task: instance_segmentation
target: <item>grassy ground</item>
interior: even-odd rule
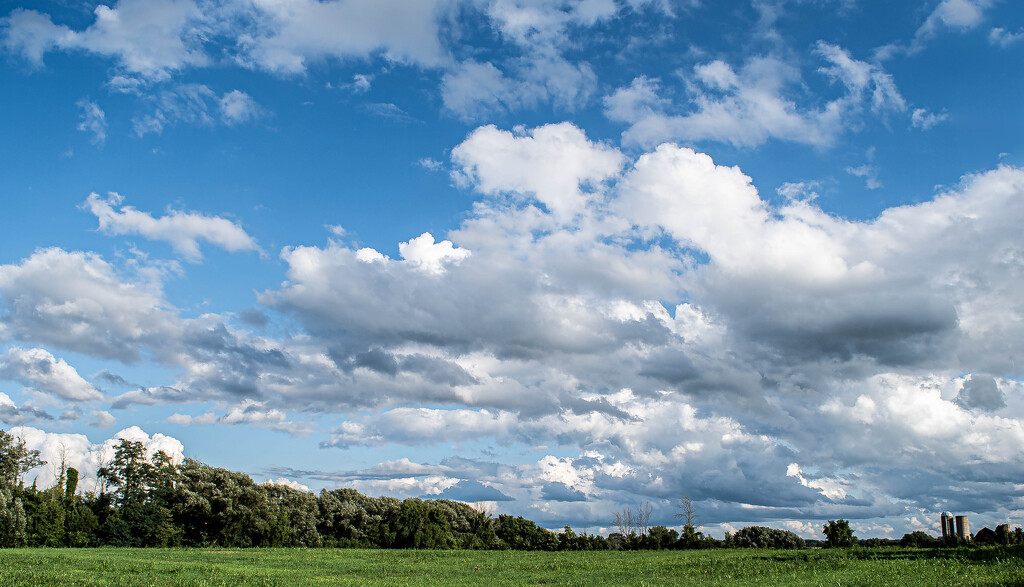
[[[740,550],[700,551],[537,553],[516,552],[259,549],[244,550],[192,549],[32,549],[0,550],[0,585],[316,585],[657,585],[674,584],[719,585],[1024,585],[1024,549],[926,550],[881,548],[877,549],[776,551]]]

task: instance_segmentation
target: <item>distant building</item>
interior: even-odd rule
[[[987,527],[984,527],[976,533],[974,537],[974,540],[980,543],[995,543],[997,540],[997,533]]]
[[[970,533],[968,516],[964,515],[955,516],[949,512],[942,512],[940,519],[942,538],[943,542],[949,542],[958,539],[961,541],[969,541],[973,538]]]

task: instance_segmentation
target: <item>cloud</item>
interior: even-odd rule
[[[525,447],[552,443],[581,451],[557,476],[540,477],[547,468],[520,468],[516,482],[504,481],[499,490],[515,496],[514,486],[559,489],[557,482],[596,501],[644,495],[668,498],[681,492],[756,506],[744,513],[729,506],[714,514],[776,519],[845,514],[868,518],[905,510],[882,496],[894,491],[917,504],[954,498],[946,484],[926,497],[888,479],[904,468],[924,471],[910,457],[921,450],[955,460],[972,450],[981,450],[992,465],[1013,466],[1007,447],[1016,442],[1019,419],[972,423],[995,448],[955,447],[951,437],[933,435],[933,422],[967,420],[956,403],[958,369],[1006,374],[1011,365],[997,349],[1012,342],[1022,310],[1005,264],[1018,257],[1013,228],[1024,212],[1015,200],[1024,190],[1024,171],[1006,166],[966,178],[956,187],[923,203],[889,209],[871,221],[850,221],[823,213],[810,198],[792,197],[776,207],[761,198],[749,177],[691,149],[665,144],[630,161],[614,149],[591,142],[571,126],[509,131],[484,126],[452,152],[458,180],[485,196],[459,230],[448,233],[453,247],[474,253],[441,274],[425,274],[409,263],[334,244],[285,250],[289,280],[279,289],[262,293],[260,301],[295,317],[354,381],[385,383],[380,404],[347,419],[323,445],[340,447],[464,442],[484,438]],[[472,376],[433,390],[410,356],[431,356]],[[909,446],[906,458],[844,448],[869,443],[865,425],[878,446]],[[466,407],[441,410],[413,407],[424,398]],[[954,473],[956,465],[930,461],[927,470]],[[740,479],[757,479],[758,490],[741,490]],[[905,421],[912,412],[924,421],[908,429]],[[801,474],[787,474],[796,462]]]
[[[447,499],[469,503],[473,502],[486,501],[498,502],[499,501],[511,501],[514,499],[506,495],[494,487],[487,486],[475,481],[460,480],[458,483],[447,488],[439,494],[429,496],[430,498],[439,499]]]
[[[289,487],[298,491],[309,493],[313,493],[308,486],[298,482],[290,480],[281,476],[279,479],[269,480],[264,484],[271,485],[275,485]]]
[[[391,103],[368,103],[362,107],[369,113],[381,118],[404,124],[410,124],[418,123],[422,122],[413,117],[396,105]]]
[[[580,130],[568,123],[540,127],[529,132],[512,133],[489,126],[478,128],[462,143],[452,151],[452,161],[461,168],[455,177],[459,181],[471,183],[477,191],[489,195],[512,193],[535,197],[559,220],[568,221],[576,214],[581,212],[599,189],[601,182],[615,174],[623,163],[623,156],[611,147],[588,141]]]
[[[1024,28],[1015,33],[1008,31],[1001,27],[994,27],[990,32],[988,37],[990,44],[1003,48],[1007,48],[1024,39]]]
[[[156,218],[131,206],[122,206],[124,197],[111,191],[106,198],[92,192],[82,205],[99,219],[99,231],[114,235],[136,234],[149,239],[168,242],[178,254],[193,262],[199,262],[202,257],[197,241],[202,240],[232,252],[260,250],[254,239],[236,223],[220,217],[176,211],[171,211],[169,215]]]
[[[264,110],[246,93],[236,89],[219,96],[207,86],[202,84],[178,84],[169,89],[143,96],[143,102],[151,108],[149,113],[135,116],[132,120],[134,133],[140,137],[150,133],[161,134],[165,128],[181,122],[201,126],[213,126],[218,122],[228,126],[246,123],[264,115]]]
[[[473,60],[468,60],[445,73],[441,82],[442,101],[446,109],[467,121],[476,120],[488,114],[518,108],[521,99],[519,96],[520,88],[514,80],[505,77],[504,73],[491,62],[479,63]]]
[[[80,376],[76,370],[62,359],[58,359],[45,350],[40,348],[24,349],[17,347],[10,347],[5,356],[0,356],[0,378],[18,380],[39,390],[70,401],[86,401],[103,399],[102,395],[95,387]]]
[[[928,130],[948,120],[950,116],[946,113],[932,113],[922,108],[916,108],[912,114],[912,126],[924,130]]]
[[[83,31],[76,31],[64,25],[55,25],[49,16],[32,10],[16,9],[6,19],[6,29],[3,41],[7,50],[19,53],[36,66],[41,66],[45,52],[56,49],[68,51],[80,50],[116,60],[120,69],[127,74],[150,80],[167,79],[172,72],[190,66],[202,66],[210,61],[201,46],[203,27],[198,25],[204,18],[198,6],[190,0],[120,0],[111,6],[100,5],[95,8],[95,21]]]
[[[85,492],[98,490],[96,474],[99,468],[112,461],[116,446],[123,440],[142,442],[147,456],[151,458],[158,451],[162,450],[177,464],[183,460],[183,444],[176,439],[160,433],[148,434],[136,426],[123,429],[110,438],[99,443],[93,443],[83,434],[54,433],[30,427],[21,426],[17,430],[17,436],[25,441],[26,449],[40,451],[40,456],[47,463],[24,474],[26,480],[33,480],[42,488],[54,485],[56,468],[63,458],[67,466],[76,468],[79,472],[79,490]]]
[[[28,422],[47,421],[53,421],[55,417],[43,410],[26,403],[19,407],[15,404],[7,394],[0,392],[0,420],[12,426],[21,426]]]
[[[105,141],[107,134],[107,125],[104,111],[97,104],[86,99],[82,99],[76,103],[83,111],[81,116],[82,122],[76,127],[80,131],[92,133],[93,136],[91,142],[95,145],[102,145]]]
[[[800,77],[795,68],[775,58],[766,57],[751,60],[738,72],[721,60],[697,66],[687,80],[695,109],[687,114],[673,115],[657,107],[666,103],[653,95],[656,81],[635,80],[629,88],[617,91],[605,100],[606,115],[613,120],[627,123],[631,127],[622,134],[624,142],[646,146],[673,139],[694,140],[713,140],[747,147],[760,145],[773,138],[815,145],[829,145],[840,128],[841,116],[838,105],[820,110],[801,110],[795,102],[783,95],[784,86],[795,83]]]
[[[974,28],[983,20],[984,12],[994,4],[994,0],[942,0],[930,14],[915,34],[914,42],[911,47],[911,51],[918,51],[923,49],[924,43],[936,35],[943,28],[957,29],[961,30]]]
[[[672,112],[682,110],[663,96],[661,80],[641,76],[604,98],[605,115],[612,121],[628,123],[629,127],[623,134],[623,142],[650,147],[667,140],[702,141],[709,140],[728,143],[738,147],[756,147],[770,140],[781,140],[822,147],[831,145],[841,133],[856,128],[865,108],[878,117],[906,111],[907,105],[892,77],[878,65],[854,59],[846,49],[819,40],[813,52],[827,63],[817,71],[842,88],[841,95],[825,102],[822,106],[802,104],[801,94],[805,92],[800,71],[788,61],[772,55],[750,58],[739,70],[722,60],[697,65],[684,77],[691,107],[679,115]]]
[[[574,490],[561,483],[552,483],[542,487],[541,494],[541,499],[564,502],[582,502],[587,500],[586,495],[579,491]]]
[[[596,519],[619,504],[653,499],[671,521],[670,501],[685,493],[710,506],[706,521],[914,517],[937,504],[960,511],[1001,511],[1013,504],[1024,406],[1011,352],[1024,334],[1019,227],[1024,221],[1024,170],[1006,165],[972,175],[937,194],[860,221],[829,214],[817,206],[810,183],[780,187],[781,199],[764,199],[745,172],[692,149],[668,143],[633,156],[594,140],[570,124],[508,130],[481,126],[452,151],[452,168],[463,187],[481,195],[456,231],[398,242],[399,259],[329,237],[325,244],[284,247],[285,282],[258,295],[259,306],[293,323],[274,339],[233,325],[220,315],[183,318],[162,293],[163,273],[137,258],[118,269],[96,255],[47,249],[0,269],[0,323],[7,340],[129,361],[146,357],[177,370],[173,383],[122,393],[110,406],[210,403],[215,409],[182,408],[172,422],[288,427],[293,409],[336,415],[340,423],[323,439],[322,447],[458,445],[483,453],[496,445],[507,462],[449,459],[436,464],[390,461],[355,471],[308,474],[367,490],[408,496],[439,495],[465,481],[495,489],[537,520]],[[273,475],[302,480],[301,471],[275,471]],[[834,74],[857,80],[855,66]]]
[[[174,414],[167,418],[167,422],[183,425],[199,424],[210,425],[216,424],[225,425],[251,424],[284,432],[294,436],[306,436],[312,432],[312,426],[306,422],[290,420],[285,412],[281,410],[267,407],[265,403],[250,399],[247,399],[232,407],[225,414],[218,416],[211,412],[195,417],[185,414]]]
[[[261,116],[262,110],[251,96],[237,89],[226,93],[219,99],[219,107],[222,121],[228,126],[247,122]]]
[[[241,49],[239,60],[245,64],[281,74],[298,74],[305,71],[310,62],[331,58],[342,59],[364,59],[378,53],[389,61],[435,67],[445,62],[449,58],[440,40],[440,27],[452,3],[447,0],[432,0],[409,4],[395,0],[344,0],[333,2],[319,2],[315,0],[289,0],[283,3],[260,0],[253,3],[252,17],[261,25],[238,35],[237,42]]]
[[[851,175],[865,179],[865,187],[870,190],[878,189],[885,186],[878,178],[878,168],[872,165],[865,164],[857,167],[849,166],[846,168],[846,172]]]
[[[107,428],[112,426],[116,423],[116,418],[106,411],[93,411],[91,415],[92,416],[91,425],[97,428]]]
[[[503,59],[481,62],[471,58],[447,69],[441,84],[442,99],[445,109],[466,121],[479,120],[495,114],[526,108],[549,102],[556,108],[573,111],[586,105],[597,88],[597,77],[592,67],[585,61],[573,62],[566,58],[567,49],[572,45],[574,33],[599,25],[620,15],[621,8],[610,0],[572,0],[559,6],[544,2],[505,0],[492,0],[483,9],[494,28],[508,44],[511,55]]]
[[[417,160],[417,164],[423,168],[429,171],[441,171],[444,167],[444,163],[429,157],[425,157]]]
[[[954,401],[964,409],[980,409],[986,411],[996,411],[1006,407],[1005,398],[996,381],[993,377],[984,375],[972,375],[964,380],[963,386]]]
[[[446,265],[459,263],[471,255],[471,251],[464,249],[457,249],[447,240],[435,243],[434,237],[428,232],[408,241],[399,244],[399,252],[403,259],[425,272],[433,274],[440,274],[444,272]]]
[[[168,340],[177,339],[180,326],[166,303],[146,282],[122,282],[110,265],[97,255],[51,248],[38,250],[19,264],[0,265],[0,291],[6,312],[0,319],[10,337],[26,341],[34,341],[94,356],[131,361],[141,358],[142,347],[159,348]]]

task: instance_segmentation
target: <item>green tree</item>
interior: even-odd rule
[[[72,467],[66,469],[65,490],[64,500],[69,506],[73,504],[75,500],[76,493],[79,476],[78,470]]]
[[[793,532],[761,526],[750,526],[737,531],[732,537],[731,541],[734,546],[740,548],[779,548],[784,549],[805,548],[806,542]]]
[[[97,474],[98,478],[108,484],[115,487],[114,496],[117,503],[122,507],[145,500],[147,487],[154,477],[154,467],[146,459],[143,442],[121,439],[120,443],[115,449],[113,461],[106,466],[100,468]]]
[[[850,527],[848,520],[842,519],[837,520],[829,520],[823,527],[823,532],[826,537],[826,547],[832,548],[841,547],[851,547],[857,545],[857,539]]]
[[[939,540],[922,531],[919,530],[912,533],[906,533],[899,541],[900,546],[909,547],[929,547],[938,546]]]
[[[22,501],[19,497],[15,497],[13,488],[0,485],[0,548],[20,547],[26,545],[26,532],[27,520]]]
[[[45,463],[41,458],[39,450],[28,450],[23,439],[15,437],[0,429],[0,485],[13,486],[21,483],[21,476],[28,471]]]

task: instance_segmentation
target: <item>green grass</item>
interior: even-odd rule
[[[1024,585],[1024,549],[1010,548],[920,550],[895,548],[791,551],[753,550],[546,553],[542,552],[421,551],[265,549],[30,549],[0,550],[0,586],[15,585],[412,585],[650,585],[681,584],[716,585]]]

